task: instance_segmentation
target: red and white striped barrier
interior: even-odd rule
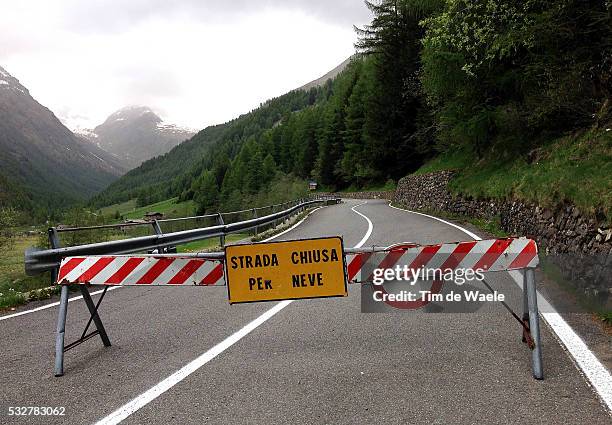
[[[225,282],[222,261],[197,258],[179,257],[143,256],[115,255],[117,256],[94,256],[65,258],[61,263],[57,280],[59,284],[84,284],[113,286],[118,285],[145,285],[164,286],[168,285],[223,286]]]
[[[461,242],[430,245],[420,245],[408,243],[395,245],[378,252],[385,255],[377,268],[384,269],[407,265],[409,269],[427,268],[445,270],[465,269],[480,270],[484,272],[505,271],[536,267],[539,261],[536,242],[526,238],[506,238],[500,239]],[[347,268],[349,283],[357,283],[371,280],[371,276],[362,276],[362,270],[367,261],[374,255],[375,251],[365,251],[347,255]]]
[[[371,280],[371,276],[362,276],[362,270],[367,261],[375,254],[384,255],[377,267],[381,269],[407,266],[411,269],[425,268],[447,270],[464,269],[481,270],[485,272],[504,271],[536,267],[538,263],[538,253],[535,241],[524,238],[506,238],[500,239],[461,242],[430,245],[420,245],[409,243],[399,244],[380,250],[372,250],[347,254],[347,273],[349,283],[357,283]],[[106,256],[68,257],[61,262],[58,278],[59,284],[124,285],[154,285],[159,286],[172,285],[221,286],[225,285],[223,261],[190,257],[170,256],[139,256],[117,255]]]

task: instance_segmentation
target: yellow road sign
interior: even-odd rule
[[[314,239],[226,246],[225,251],[225,268],[228,291],[229,304],[238,303],[294,299],[328,297],[347,296],[347,281],[342,238],[338,236]]]

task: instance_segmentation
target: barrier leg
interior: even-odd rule
[[[526,270],[521,270],[523,284],[522,288],[523,310],[522,321],[525,326],[529,327],[529,309],[527,291],[527,277]],[[525,329],[523,330],[522,341],[523,343],[527,343],[527,338],[528,336]]]
[[[524,291],[527,295],[529,314],[529,324],[531,335],[535,344],[535,348],[531,351],[532,357],[532,369],[534,378],[539,380],[543,379],[542,351],[542,347],[539,322],[539,314],[537,302],[537,294],[535,280],[535,274],[534,269],[527,269],[524,271],[526,284]]]
[[[68,293],[69,289],[67,285],[62,285],[61,289],[59,310],[58,317],[56,338],[55,357],[55,366],[54,373],[56,377],[63,376],[64,372],[63,370],[64,350],[65,329],[68,303]]]
[[[97,306],[94,304],[92,299],[86,286],[84,285],[79,285],[85,302],[88,308],[92,318],[95,324],[104,346],[111,346],[111,343],[106,333],[105,329],[99,316],[97,312]]]

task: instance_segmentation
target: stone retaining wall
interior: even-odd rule
[[[605,216],[586,215],[572,205],[562,205],[552,209],[518,201],[507,200],[475,199],[451,194],[447,187],[454,173],[449,170],[421,175],[411,175],[400,180],[393,201],[410,209],[435,212],[437,211],[477,218],[492,219],[499,218],[503,231],[516,236],[527,236],[536,240],[540,248],[540,252],[547,254],[548,258],[560,267],[564,274],[581,292],[594,297],[609,308],[612,303],[612,230],[606,223]]]
[[[355,199],[381,199],[392,200],[396,192],[390,191],[368,191],[366,192],[350,192],[330,193],[326,193],[323,195],[333,196],[342,198]]]

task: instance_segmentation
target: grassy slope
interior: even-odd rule
[[[458,151],[441,155],[419,169],[417,173],[421,174],[442,170],[457,170],[458,174],[451,183],[451,191],[475,197],[517,199],[536,202],[545,206],[554,206],[564,202],[574,203],[583,211],[592,213],[597,209],[601,208],[609,219],[612,211],[612,132],[603,130],[598,132],[592,130],[577,136],[569,136],[554,140],[533,153],[531,163],[524,157],[507,157],[503,155],[490,154],[479,161],[475,161],[472,153]]]
[[[169,217],[183,217],[195,215],[195,205],[193,201],[189,201],[180,203],[177,202],[178,198],[172,198],[167,200],[137,208],[135,199],[119,204],[115,204],[101,209],[100,212],[104,215],[113,216],[117,210],[124,219],[142,219],[147,212],[160,212]]]
[[[26,301],[23,297],[16,294],[51,286],[49,273],[37,276],[26,276],[24,270],[24,252],[28,247],[39,245],[40,240],[39,236],[19,236],[14,238],[13,245],[4,252],[0,253],[0,308],[15,306]],[[102,214],[112,216],[117,210],[125,218],[142,218],[145,213],[151,211],[159,211],[169,217],[191,216],[195,214],[195,205],[192,201],[177,203],[177,197],[165,201],[137,208],[135,200],[110,206],[101,210]],[[197,251],[199,249],[210,248],[218,245],[218,238],[196,242],[181,247],[181,252]],[[227,240],[236,240],[246,237],[243,235],[233,235]],[[112,234],[109,239],[117,239]]]
[[[0,255],[0,308],[13,306],[25,302],[25,299],[15,294],[50,286],[50,277],[48,273],[37,276],[26,276],[24,269],[24,252],[28,247],[37,245],[39,239],[38,236],[24,236],[15,239],[14,244]]]

